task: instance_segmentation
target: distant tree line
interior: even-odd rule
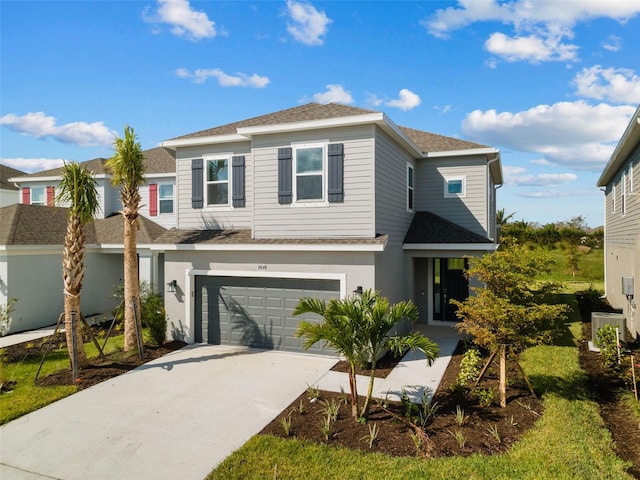
[[[593,229],[588,227],[583,216],[576,216],[567,221],[556,222],[543,225],[533,222],[528,222],[524,220],[510,221],[514,214],[505,214],[504,209],[499,209],[497,217],[497,222],[500,229],[500,242],[515,242],[521,245],[534,244],[544,247],[550,248],[574,246],[582,246],[593,248],[601,248],[603,244],[604,232],[602,227]]]

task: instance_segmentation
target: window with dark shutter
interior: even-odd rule
[[[191,168],[192,172],[192,208],[197,209],[203,208],[204,199],[203,198],[203,159],[192,159],[192,164]]]
[[[158,203],[157,200],[157,188],[158,188],[157,184],[151,183],[149,186],[149,210],[150,216],[157,216],[158,213],[157,208]]]
[[[232,156],[232,203],[233,207],[245,207],[245,156]]]
[[[292,204],[292,148],[290,147],[278,148],[278,200],[279,204]]]
[[[328,201],[332,203],[343,202],[344,200],[344,192],[343,188],[344,182],[344,165],[343,144],[328,144]]]

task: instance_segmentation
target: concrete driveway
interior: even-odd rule
[[[201,480],[221,461],[259,431],[310,385],[315,383],[338,359],[331,357],[255,350],[226,346],[192,345],[149,363],[124,375],[82,391],[0,427],[0,476],[3,480],[72,479],[168,479]]]

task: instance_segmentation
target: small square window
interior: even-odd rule
[[[445,178],[445,197],[460,197],[466,195],[466,182],[464,177],[459,177],[455,178]]]

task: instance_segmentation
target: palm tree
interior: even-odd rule
[[[352,414],[356,420],[367,415],[369,403],[372,396],[376,365],[378,358],[383,351],[390,348],[399,355],[410,349],[417,349],[425,353],[429,365],[436,358],[438,349],[436,345],[425,337],[415,332],[406,335],[389,337],[389,331],[398,325],[405,318],[415,322],[418,310],[412,302],[401,302],[389,307],[389,300],[368,289],[360,295],[356,295],[343,299],[334,299],[326,303],[322,300],[306,297],[300,300],[293,315],[312,313],[320,315],[325,320],[319,324],[305,320],[300,322],[296,336],[304,337],[303,346],[306,350],[319,341],[323,341],[346,359],[350,367],[348,372]],[[368,391],[362,409],[358,401],[356,378],[356,366],[371,361],[371,374]]]
[[[121,212],[124,218],[124,302],[125,308],[124,337],[124,350],[128,351],[136,347],[138,340],[136,332],[141,332],[140,301],[136,234],[139,227],[138,219],[141,197],[138,189],[144,182],[144,157],[140,143],[139,143],[132,127],[126,125],[124,138],[116,137],[113,144],[115,153],[106,163],[112,174],[112,183],[120,186],[120,192],[123,208]]]
[[[91,172],[86,168],[77,163],[65,163],[62,170],[62,178],[58,187],[57,200],[60,204],[69,206],[67,228],[64,241],[63,260],[64,304],[64,314],[67,345],[75,377],[77,369],[87,365],[87,360],[83,345],[83,341],[80,318],[80,295],[85,269],[84,260],[86,236],[83,227],[92,220],[99,207],[96,181]],[[72,328],[72,315],[76,317],[75,328]]]

